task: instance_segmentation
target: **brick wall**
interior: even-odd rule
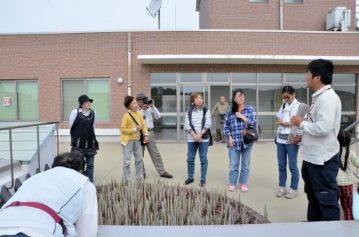
[[[279,0],[268,0],[268,3],[252,3],[247,0],[201,0],[200,11],[200,20],[199,25],[201,29],[255,29],[280,30],[280,21]],[[326,16],[330,9],[340,6],[344,6],[352,10],[351,19],[351,31],[355,30],[355,0],[304,0],[302,4],[288,4],[284,3],[283,8],[283,22],[284,30],[297,30],[320,31],[325,30]]]
[[[123,97],[127,94],[128,70],[127,53],[128,33],[113,33],[52,34],[44,35],[0,35],[0,80],[9,79],[37,79],[39,83],[39,104],[41,121],[61,121],[61,79],[74,78],[83,78],[106,77],[110,78],[110,97],[111,109],[109,122],[98,123],[98,128],[117,128],[125,111],[123,104]],[[196,31],[194,32],[140,32],[132,33],[132,43],[131,47],[132,55],[131,65],[132,81],[132,94],[134,95],[141,91],[150,94],[149,72],[175,71],[184,72],[188,71],[197,72],[234,72],[238,71],[249,72],[301,72],[305,71],[305,66],[267,65],[142,65],[136,57],[140,54],[261,54],[276,55],[281,54],[306,55],[359,56],[359,34],[351,33],[346,34],[338,33],[304,33],[274,32],[228,31]],[[359,65],[355,66],[337,67],[337,72],[359,73]],[[125,80],[121,86],[116,81],[119,76]],[[63,122],[60,127],[64,128],[68,125]]]

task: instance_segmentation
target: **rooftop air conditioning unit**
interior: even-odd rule
[[[340,31],[344,32],[348,31],[351,23],[351,11],[350,9],[346,9],[346,7],[336,7],[329,12],[326,17],[326,30],[329,31]]]

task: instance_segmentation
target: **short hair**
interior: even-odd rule
[[[323,59],[317,59],[310,62],[307,67],[307,71],[311,72],[312,76],[313,77],[320,76],[321,80],[322,83],[326,85],[331,84],[334,71],[334,65],[332,61]]]
[[[59,167],[64,167],[72,169],[80,172],[83,171],[84,171],[85,165],[85,161],[83,156],[79,151],[75,151],[73,152],[69,152],[61,154],[55,157],[52,166],[52,168]]]
[[[135,99],[133,96],[126,96],[124,99],[124,106],[128,109],[129,108],[131,104]]]
[[[287,93],[291,95],[292,95],[296,92],[295,91],[294,87],[290,86],[291,85],[287,85],[282,88],[282,92],[280,93],[284,94],[282,93]]]
[[[194,103],[195,98],[198,98],[196,97],[201,96],[203,99],[203,96],[201,92],[192,92],[190,96],[190,102],[193,103]]]

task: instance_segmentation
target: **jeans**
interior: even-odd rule
[[[187,164],[188,176],[189,180],[194,178],[195,160],[197,149],[199,150],[199,154],[201,166],[201,181],[206,181],[207,170],[208,164],[207,154],[208,150],[208,146],[209,142],[203,142],[199,143],[195,142],[188,142]]]
[[[298,190],[299,176],[299,172],[297,164],[297,158],[298,150],[299,146],[295,144],[285,144],[277,143],[277,155],[279,174],[279,186],[285,188],[286,186],[287,174],[287,157],[288,159],[289,169],[291,173],[291,183],[290,188],[294,190]]]
[[[237,150],[234,148],[230,148],[229,151],[229,179],[230,185],[236,185],[238,181],[239,171],[239,164],[241,156],[242,156],[241,164],[241,168],[239,182],[241,184],[247,184],[248,182],[249,173],[250,165],[250,157],[253,144],[249,144],[245,149]]]
[[[123,178],[124,182],[130,182],[131,180],[131,168],[130,170],[131,157],[132,153],[133,153],[135,160],[136,180],[139,181],[143,181],[144,178],[143,173],[143,159],[141,142],[139,141],[130,140],[126,145],[122,145],[123,155]]]
[[[307,217],[307,221],[332,221],[340,219],[340,211],[338,201],[337,188],[337,184],[336,179],[339,167],[339,155],[335,155],[334,157],[324,163],[324,165],[318,165],[303,161],[302,168],[302,177],[304,181],[304,190],[307,195],[308,202]]]
[[[93,154],[92,156],[85,155],[87,156],[84,156],[86,161],[86,175],[93,184],[94,165],[94,158]]]

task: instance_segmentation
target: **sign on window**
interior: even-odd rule
[[[11,106],[11,101],[10,97],[3,97],[3,105],[4,107],[8,107]]]

